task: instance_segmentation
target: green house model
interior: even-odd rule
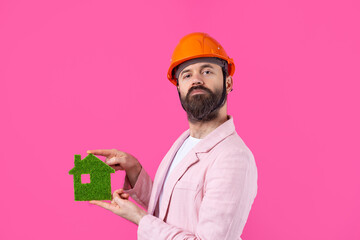
[[[74,163],[75,167],[70,170],[68,174],[73,175],[74,179],[74,189],[75,201],[103,200],[111,200],[112,196],[111,191],[111,178],[110,173],[115,173],[114,169],[110,167],[94,155],[90,154],[81,161],[81,155],[75,155],[75,159]],[[86,174],[90,174],[90,183],[82,183],[82,175]]]

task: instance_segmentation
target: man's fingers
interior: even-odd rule
[[[115,190],[113,193],[113,200],[115,200],[117,198],[128,200],[129,198],[129,194],[124,192],[124,190],[122,189],[117,189],[119,190]]]
[[[120,195],[121,199],[123,199],[128,200],[129,198],[129,194],[127,193],[121,193]]]
[[[123,198],[128,198],[129,196],[129,194],[127,193],[122,193],[119,195]]]
[[[112,149],[99,149],[97,150],[88,150],[87,152],[88,154],[92,153],[91,154],[103,156],[107,157],[114,154],[114,150]]]
[[[118,191],[123,189],[120,189],[118,190],[115,190],[112,195],[112,199],[119,198],[121,193],[122,193],[122,191],[120,192]]]
[[[120,170],[124,170],[124,168],[120,167],[120,166],[116,164],[114,165],[108,165],[111,167],[116,171]]]
[[[109,165],[115,165],[120,163],[121,161],[121,159],[117,157],[110,157],[112,158],[108,158],[104,161]]]
[[[113,192],[113,198],[118,197],[119,197],[120,194],[124,193],[124,191],[121,187],[121,189],[118,189]]]

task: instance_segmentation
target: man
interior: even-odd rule
[[[232,90],[235,67],[233,61],[218,42],[205,33],[192,33],[182,38],[174,51],[168,73],[168,79],[176,86],[182,106],[186,112],[190,128],[178,138],[164,158],[158,168],[154,181],[149,176],[138,161],[131,155],[114,149],[110,150],[93,150],[87,152],[98,155],[107,156],[105,162],[116,170],[126,170],[126,175],[123,189],[114,191],[112,203],[97,201],[89,202],[101,206],[138,225],[138,239],[152,239],[156,240],[169,239],[204,239],[208,240],[241,239],[241,235],[257,191],[257,170],[254,158],[251,152],[236,132],[232,117],[227,114],[227,94]],[[129,196],[146,209],[147,212],[128,200]]]

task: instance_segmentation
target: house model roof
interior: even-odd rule
[[[81,155],[75,155],[75,166],[69,172],[70,175],[85,173],[99,172],[100,171],[104,172],[115,173],[115,170],[106,164],[94,155],[92,154],[87,155],[82,161],[81,159]]]

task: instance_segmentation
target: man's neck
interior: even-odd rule
[[[228,116],[225,109],[225,111],[220,111],[218,117],[213,120],[205,122],[190,122],[189,120],[189,124],[190,136],[192,137],[201,139],[205,138],[205,137],[219,126],[228,120]]]

